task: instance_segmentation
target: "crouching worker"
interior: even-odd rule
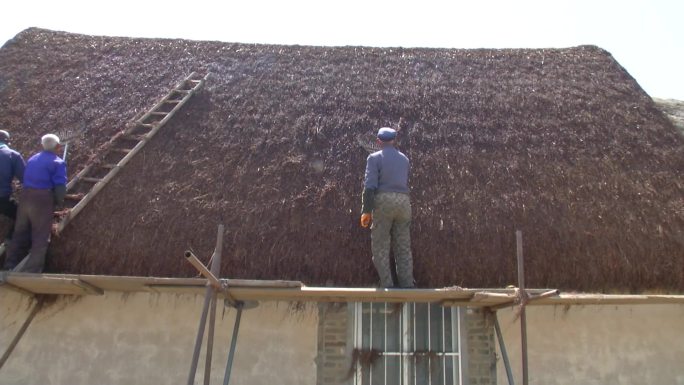
[[[59,138],[52,134],[46,134],[41,139],[43,151],[31,157],[26,164],[23,187],[21,194],[13,238],[8,248],[5,269],[31,273],[41,273],[44,267],[46,254],[49,244],[55,208],[63,205],[66,189],[67,179],[65,162],[57,155],[61,147]],[[25,256],[26,261],[16,268]]]

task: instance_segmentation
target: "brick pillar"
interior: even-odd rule
[[[493,321],[487,318],[481,309],[471,308],[467,308],[465,319],[467,335],[467,347],[468,385],[496,385],[496,348]]]
[[[346,303],[320,303],[318,307],[319,316],[318,335],[318,356],[316,357],[317,371],[317,385],[351,384],[351,378],[349,374],[351,362],[351,353],[352,349],[351,332],[349,325],[352,324]]]

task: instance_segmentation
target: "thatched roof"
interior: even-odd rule
[[[73,273],[169,276],[195,275],[181,255],[190,246],[201,256],[208,256],[213,248],[217,223],[226,224],[223,275],[238,278],[301,280],[308,284],[373,285],[377,278],[370,259],[369,233],[358,226],[362,177],[367,154],[355,138],[386,124],[401,128],[401,148],[412,160],[413,244],[416,277],[420,286],[501,286],[515,282],[515,228],[524,231],[527,286],[585,290],[684,290],[684,138],[633,79],[606,51],[592,46],[558,49],[473,50],[253,45],[195,41],[94,37],[29,28],[0,49],[0,125],[12,131],[16,147],[26,155],[35,150],[38,135],[86,122],[87,132],[72,148],[68,173],[78,172],[95,150],[192,70],[212,72],[206,86],[71,224],[53,246],[50,270]]]
[[[684,101],[671,99],[663,99],[653,98],[654,101],[658,107],[660,109],[668,116],[675,126],[679,128],[684,133]]]

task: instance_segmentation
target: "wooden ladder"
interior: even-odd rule
[[[65,207],[71,210],[57,221],[57,234],[61,233],[68,223],[76,217],[83,209],[118,173],[173,116],[192,96],[202,88],[208,75],[202,76],[193,72],[177,85],[156,104],[126,129],[115,136],[105,145],[97,161],[87,166],[76,175],[67,185],[67,197],[65,201]]]

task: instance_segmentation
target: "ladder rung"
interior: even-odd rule
[[[136,140],[138,141],[146,139],[146,136],[144,135],[139,135],[128,134],[124,135],[120,138],[127,140]]]
[[[66,194],[64,199],[66,200],[79,201],[83,199],[84,197],[84,195],[74,194]]]
[[[133,126],[127,125],[123,135],[119,134],[111,139],[106,150],[107,154],[118,153],[126,154],[119,162],[112,156],[110,162],[118,162],[114,164],[107,163],[91,165],[82,170],[69,185],[72,187],[78,183],[83,182],[95,183],[93,186],[84,186],[91,188],[83,197],[66,197],[70,202],[71,210],[68,215],[62,217],[58,223],[57,232],[61,233],[70,222],[96,195],[132,156],[146,144],[152,134],[162,126],[183,103],[187,101],[199,89],[206,78],[206,76],[199,80],[189,78],[198,78],[197,74],[193,72],[173,88],[152,108],[145,113],[136,115]],[[109,170],[103,178],[87,177],[82,175],[93,175],[88,173],[94,169],[100,173],[95,175],[103,175],[103,170]],[[133,145],[131,143],[122,143],[122,140],[138,140],[134,148],[122,148]],[[168,104],[172,107],[161,108],[163,104]],[[161,118],[150,119],[154,116]],[[161,111],[170,109],[170,111],[164,112]]]

